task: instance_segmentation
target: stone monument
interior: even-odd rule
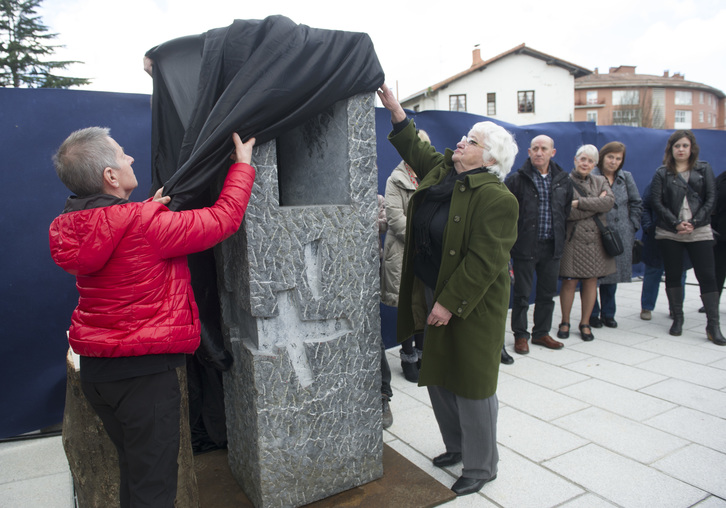
[[[67,386],[62,431],[62,441],[73,479],[77,508],[90,508],[120,506],[119,490],[120,478],[117,452],[101,421],[82,392],[80,377],[80,358],[69,348],[66,359],[67,375]],[[178,471],[177,494],[175,501],[175,508],[199,508],[199,497],[193,457],[188,411],[189,402],[187,390],[187,376],[185,367],[176,368],[179,381],[181,394],[180,431],[180,447],[178,457]]]
[[[297,507],[382,477],[382,457],[378,230],[377,225],[377,183],[374,94],[354,95],[273,141],[256,148],[252,159],[258,173],[241,231],[216,248],[223,327],[226,343],[234,358],[232,369],[224,374],[224,383],[230,469],[256,508]]]

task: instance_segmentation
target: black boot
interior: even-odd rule
[[[510,356],[503,345],[501,352],[501,363],[504,364],[508,365],[514,363],[514,359]]]
[[[400,354],[401,360],[401,364],[405,379],[410,382],[414,383],[418,383],[419,373],[419,369],[417,365],[418,357],[417,353],[415,350],[411,353],[405,353],[401,348]]]
[[[683,308],[683,288],[679,286],[679,287],[666,288],[666,292],[668,299],[670,309],[673,315],[673,322],[669,332],[672,336],[678,336],[682,335],[682,329],[684,321]]]
[[[717,345],[726,345],[726,340],[721,333],[720,328],[719,303],[719,292],[712,292],[710,293],[702,294],[701,297],[707,317],[707,324],[706,331],[708,339]]]

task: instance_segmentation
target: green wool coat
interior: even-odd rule
[[[489,172],[467,176],[464,172],[454,187],[447,226],[444,233],[442,262],[435,292],[435,300],[452,312],[452,317],[447,326],[427,327],[418,386],[438,385],[464,398],[485,399],[496,392],[501,353],[504,340],[510,290],[510,278],[508,270],[509,254],[517,236],[518,202],[503,183]],[[413,264],[414,238],[412,219],[428,188],[441,182],[453,167],[451,150],[447,149],[445,154],[438,153],[430,144],[419,140],[412,120],[401,132],[389,135],[389,139],[404,160],[418,173],[421,183],[409,202],[407,231],[398,306],[397,336],[399,343],[416,333],[412,309],[416,304],[413,289],[414,279]]]

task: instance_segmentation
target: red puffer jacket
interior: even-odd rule
[[[241,224],[249,199],[255,175],[255,169],[246,164],[234,164],[230,169],[220,196],[212,207],[178,212],[169,211],[166,206],[149,200],[139,204],[116,199],[119,204],[104,206],[112,196],[92,196],[88,198],[69,198],[65,213],[56,218],[50,226],[49,237],[52,257],[59,266],[76,277],[80,298],[72,317],[69,333],[70,345],[78,355],[94,357],[117,357],[172,353],[193,353],[199,345],[200,329],[197,306],[194,299],[186,255],[208,249],[236,232]]]

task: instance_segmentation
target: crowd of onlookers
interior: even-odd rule
[[[663,162],[641,195],[630,172],[625,170],[626,146],[618,141],[608,143],[599,150],[594,145],[583,145],[577,151],[569,174],[552,159],[556,152],[553,140],[543,134],[532,139],[528,158],[522,167],[508,176],[504,183],[519,201],[518,237],[511,251],[512,304],[511,327],[515,339],[514,350],[521,355],[529,353],[529,342],[553,349],[565,346],[550,335],[555,297],[558,287],[562,318],[555,335],[560,339],[570,338],[571,316],[575,294],[580,292],[580,319],[576,327],[583,341],[594,340],[593,328],[616,327],[616,292],[618,283],[631,282],[633,263],[643,262],[644,268],[640,318],[651,320],[664,272],[673,336],[682,334],[686,271],[693,268],[700,287],[703,305],[699,311],[707,313],[706,337],[717,345],[726,345],[719,326],[719,302],[726,274],[726,171],[715,178],[709,163],[698,159],[699,147],[692,131],[673,132],[666,145]],[[384,206],[389,228],[383,257],[382,300],[385,305],[397,306],[408,202],[419,185],[416,173],[407,162],[401,161],[387,180]],[[401,364],[406,380],[417,383],[423,348],[423,334],[419,332],[401,343]],[[618,235],[622,248],[617,255],[609,255],[602,240],[602,228]],[[527,315],[535,279],[534,321],[531,333],[528,329]],[[512,363],[513,359],[503,347],[501,354],[501,363]],[[417,330],[422,330],[426,315],[418,317]],[[418,129],[418,136],[428,143],[428,134]]]

